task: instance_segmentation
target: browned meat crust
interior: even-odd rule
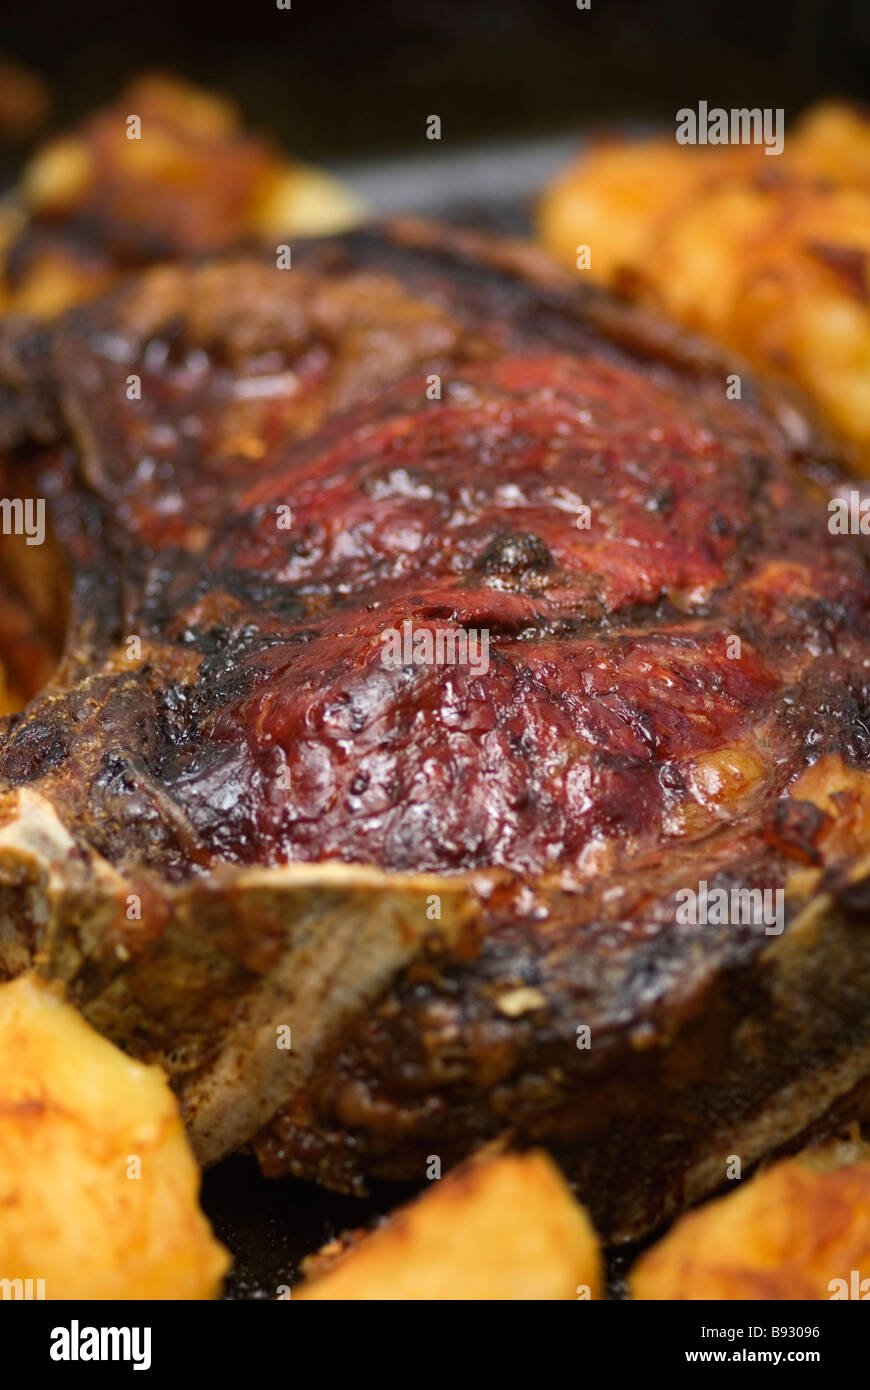
[[[203,1158],[254,1137],[263,1167],[354,1189],[368,1173],[420,1176],[429,1153],[451,1162],[505,1127],[558,1153],[604,1231],[630,1235],[718,1183],[730,1152],[750,1160],[808,1126],[870,1069],[870,964],[865,885],[870,754],[870,581],[863,539],[829,534],[826,501],[837,467],[790,402],[763,398],[745,376],[739,402],[725,395],[729,365],[708,349],[506,252],[408,227],[301,246],[289,273],[258,260],[154,271],[48,329],[15,328],[0,349],[8,395],[4,437],[41,440],[38,477],[74,470],[54,522],[74,575],[68,650],[56,678],[11,725],[0,755],[9,819],[0,834],[9,969],[38,949],[44,970],[67,977],[86,1014],[132,1051],[169,1065]],[[785,892],[782,935],[747,924],[681,924],[675,894],[700,886]],[[407,622],[428,634],[486,629],[489,666],[384,664],[382,634]],[[288,1065],[275,1058],[274,1028],[283,1020],[303,1039]],[[431,915],[431,895],[444,896],[444,922]]]

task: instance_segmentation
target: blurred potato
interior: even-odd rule
[[[216,1296],[230,1261],[226,1251],[214,1238],[198,1204],[199,1174],[184,1134],[177,1105],[160,1070],[134,1062],[94,1031],[49,985],[27,976],[0,986],[0,1299],[12,1296],[2,1280],[45,1280],[45,1299],[203,1299]]]
[[[521,1155],[509,1155],[472,1162],[439,1181],[419,1199],[392,1215],[386,1224],[343,1251],[333,1246],[307,1264],[315,1276],[292,1292],[293,1300],[566,1300],[601,1297],[603,1278],[601,1255],[595,1233],[583,1208],[578,1205],[557,1168],[547,1155],[539,1151]]]
[[[38,73],[7,53],[0,53],[0,140],[12,142],[28,139],[45,121],[50,111],[51,97],[47,81]]]
[[[122,271],[162,261],[217,251],[253,239],[280,242],[281,237],[338,231],[356,222],[361,211],[351,192],[337,179],[284,156],[270,141],[245,132],[233,103],[175,79],[147,75],[128,86],[113,104],[89,117],[78,129],[49,141],[28,164],[18,190],[0,209],[0,310],[50,315],[107,289]],[[139,120],[138,138],[128,138],[129,121]]]
[[[727,1195],[680,1217],[666,1235],[636,1262],[628,1279],[632,1298],[643,1300],[826,1300],[834,1298],[870,1297],[870,1145],[835,1142],[776,1163]]]
[[[870,471],[870,118],[847,106],[831,102],[812,109],[787,134],[781,156],[766,156],[762,146],[677,146],[674,137],[644,141],[602,140],[554,181],[541,202],[538,223],[541,239],[557,258],[574,268],[580,245],[590,246],[590,266],[583,273],[636,297],[738,351],[758,367],[798,385],[851,450],[858,467]]]

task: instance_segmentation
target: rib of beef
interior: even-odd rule
[[[729,1154],[749,1163],[838,1108],[870,1070],[870,934],[867,923],[870,732],[870,580],[864,539],[830,534],[826,502],[840,475],[794,403],[760,393],[711,349],[538,265],[528,254],[405,225],[295,247],[291,271],[256,256],[150,271],[51,325],[9,324],[0,345],[7,478],[49,499],[56,545],[73,575],[66,646],[58,671],[21,713],[7,718],[1,746],[0,939],[7,974],[31,963],[64,980],[89,1019],[133,1053],[167,1066],[204,1162],[252,1141],[266,1173],[295,1173],[353,1191],[370,1174],[421,1178],[430,1153],[448,1163],[503,1130],[553,1149],[608,1235],[632,1236],[722,1181]],[[768,916],[748,923],[731,889],[768,890]],[[444,659],[385,661],[390,633]],[[480,633],[479,660],[449,659],[457,633]],[[728,889],[731,922],[702,906]],[[700,921],[680,910],[693,893]]]

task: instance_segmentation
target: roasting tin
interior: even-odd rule
[[[216,1236],[226,1244],[235,1258],[224,1287],[224,1300],[273,1300],[298,1278],[300,1261],[343,1231],[371,1224],[414,1196],[419,1188],[405,1184],[372,1183],[369,1198],[346,1197],[296,1179],[265,1179],[252,1156],[236,1154],[205,1173],[201,1198],[202,1206],[213,1225]],[[625,1246],[607,1253],[607,1293],[609,1298],[626,1298],[624,1278],[635,1257],[653,1238],[641,1245]]]

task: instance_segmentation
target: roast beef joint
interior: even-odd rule
[[[28,703],[4,718],[0,740],[0,962],[7,977],[30,967],[63,981],[85,1017],[131,1054],[166,1067],[202,1163],[251,1145],[267,1175],[293,1174],[356,1192],[372,1177],[422,1179],[431,1154],[448,1166],[497,1135],[552,1151],[606,1237],[633,1238],[721,1184],[733,1154],[747,1166],[858,1105],[870,1066],[870,576],[866,537],[829,530],[828,500],[848,483],[832,448],[798,406],[707,346],[509,247],[405,223],[294,245],[290,270],[259,251],[147,270],[50,322],[8,319],[0,333],[0,432],[6,495],[46,499],[49,524],[31,614],[45,645]]]

